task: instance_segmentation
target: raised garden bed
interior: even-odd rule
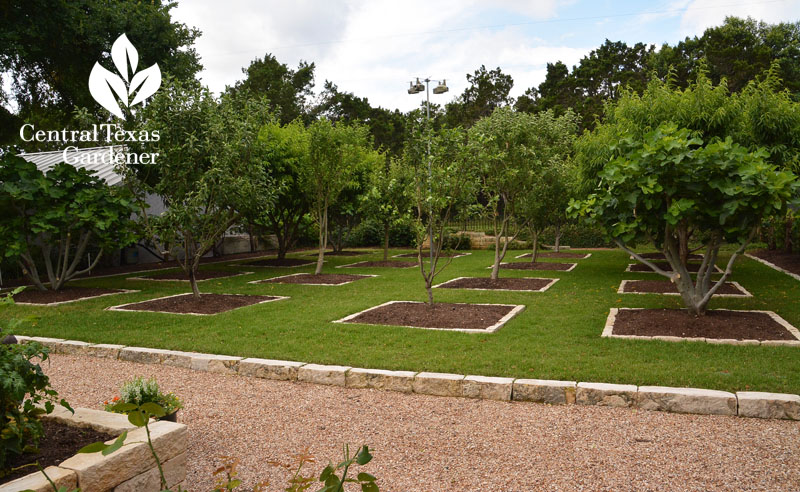
[[[410,301],[391,301],[335,321],[337,323],[351,323],[394,326],[479,333],[490,333],[496,331],[525,308],[523,305],[487,304],[435,303],[432,307],[426,303]]]
[[[531,277],[517,278],[500,278],[493,280],[491,278],[463,277],[459,277],[434,286],[434,288],[481,290],[518,291],[523,292],[544,292],[560,279],[533,278]]]
[[[374,277],[377,275],[334,274],[322,274],[299,273],[248,282],[252,284],[271,283],[294,284],[329,286],[336,286],[348,284],[358,280]]]
[[[763,263],[777,270],[787,274],[800,281],[800,253],[786,253],[781,251],[757,250],[745,255]]]
[[[678,290],[675,284],[666,280],[623,280],[617,292],[621,294],[647,294],[680,295]],[[749,292],[737,282],[726,282],[715,292],[715,297],[752,297],[752,294]]]
[[[416,261],[411,262],[407,261],[396,261],[389,260],[385,261],[366,261],[337,266],[337,268],[411,268],[419,265]]]
[[[650,273],[657,273],[648,266],[642,263],[638,263],[634,264],[629,264],[625,271],[627,272]],[[687,263],[687,270],[691,273],[695,273],[699,271],[701,264],[697,263]],[[671,271],[671,267],[669,263],[656,261],[657,262],[653,262],[656,266],[667,272]],[[722,270],[715,264],[713,273],[722,273]]]
[[[241,266],[270,267],[279,268],[283,267],[288,268],[305,266],[314,264],[316,262],[308,260],[293,258],[285,258],[281,259],[275,258],[267,259],[247,262],[246,264],[242,264]]]
[[[541,258],[572,259],[587,259],[591,257],[591,253],[558,252],[542,251],[536,255]],[[533,253],[526,253],[517,256],[514,258],[531,258]]]
[[[500,264],[500,269],[513,270],[529,270],[552,271],[564,271],[568,272],[573,270],[577,265],[577,263],[540,262],[520,262],[506,263],[504,262]]]
[[[138,292],[137,290],[97,288],[89,287],[65,287],[58,291],[41,291],[35,288],[29,287],[14,296],[15,303],[25,305],[55,306],[84,300],[113,295],[127,293]]]
[[[691,316],[684,310],[666,309],[620,308],[612,309],[603,332],[603,337],[640,338],[655,338],[672,341],[689,340],[749,341],[757,343],[763,342],[773,342],[777,344],[800,345],[800,332],[785,320],[772,311],[708,310],[704,316]]]
[[[182,271],[178,271],[176,272],[171,272],[134,277],[129,277],[128,280],[166,281],[178,281],[189,282],[189,279],[186,273]],[[237,272],[222,270],[199,270],[196,275],[196,281],[202,281],[234,277],[250,274],[254,272]]]
[[[210,315],[217,314],[248,306],[285,299],[288,297],[280,296],[246,295],[236,294],[219,294],[207,293],[201,294],[199,299],[195,299],[192,293],[168,296],[150,300],[120,305],[107,308],[112,311],[130,311],[198,315]]]

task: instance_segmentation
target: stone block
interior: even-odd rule
[[[0,485],[0,492],[17,492],[21,491],[46,492],[53,492],[51,484],[46,479],[42,473],[37,471],[7,483]],[[77,475],[74,471],[53,466],[49,466],[44,470],[57,487],[63,487],[71,491],[78,487]]]
[[[440,373],[422,372],[415,376],[412,388],[414,393],[425,394],[439,396],[462,396],[462,382],[466,376],[454,374]]]
[[[85,349],[86,356],[87,355],[100,358],[117,359],[121,350],[126,347],[124,345],[110,344],[92,344]]]
[[[346,372],[352,368],[348,366],[306,364],[298,369],[297,377],[298,381],[327,385],[342,386],[346,386]]]
[[[146,364],[160,364],[164,357],[166,350],[140,347],[126,347],[120,350],[118,357],[121,360]]]
[[[473,398],[507,401],[511,400],[514,379],[501,377],[468,376],[462,380],[462,393],[464,397]]]
[[[591,405],[617,407],[626,407],[634,405],[638,387],[634,385],[581,382],[577,384],[576,395],[576,403],[583,405]]]
[[[191,362],[191,369],[224,374],[236,374],[238,371],[239,363],[244,358],[232,356],[209,354],[194,354],[193,352]]]
[[[238,371],[240,375],[275,380],[296,380],[299,368],[306,364],[301,362],[275,360],[255,358],[247,358],[240,361]]]
[[[153,468],[120,484],[113,489],[114,492],[158,492],[162,490],[158,468]],[[185,480],[186,472],[186,452],[162,463],[162,467],[168,488],[171,488]]]
[[[53,344],[53,350],[56,353],[70,355],[86,355],[86,350],[91,344],[86,342],[80,341],[70,340],[67,340]]]
[[[42,416],[43,419],[56,421],[76,427],[83,428],[90,428],[113,435],[120,435],[123,431],[133,429],[136,427],[130,423],[126,415],[92,409],[82,408],[75,408],[74,414],[57,404],[52,414]]]
[[[512,399],[516,401],[526,401],[553,404],[575,404],[576,382],[569,381],[526,379],[516,379],[513,384],[513,388]]]
[[[641,386],[638,392],[636,406],[642,409],[683,413],[727,415],[737,415],[737,398],[733,393],[713,390],[689,388],[677,388],[650,386]]]
[[[367,388],[408,393],[413,392],[413,384],[414,378],[417,373],[412,371],[394,371],[374,369],[353,368],[346,373],[346,383],[347,387],[358,388]]]
[[[737,392],[736,394],[738,401],[738,415],[742,417],[748,417],[774,419],[800,420],[800,395],[759,392]]]

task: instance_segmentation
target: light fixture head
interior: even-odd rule
[[[421,92],[421,91],[425,90],[425,85],[420,82],[419,78],[416,79],[416,83],[414,86],[417,92]]]
[[[413,82],[409,82],[410,86],[407,93],[412,95],[418,93],[419,91],[417,87]]]
[[[436,94],[441,94],[449,91],[449,89],[446,85],[446,80],[444,80],[440,82],[438,86],[433,89],[433,93]]]

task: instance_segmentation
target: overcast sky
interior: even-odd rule
[[[800,0],[654,0],[650,1],[572,0],[506,0],[490,1],[468,0],[405,1],[375,0],[228,0],[180,0],[173,17],[204,32],[195,45],[205,68],[200,77],[212,90],[219,91],[243,77],[241,70],[255,58],[270,53],[294,68],[300,59],[316,63],[316,89],[320,91],[326,79],[334,82],[341,89],[369,99],[371,104],[405,111],[418,106],[423,95],[407,95],[408,81],[417,76],[446,80],[452,91],[442,96],[433,96],[432,102],[444,103],[461,93],[466,85],[465,75],[484,65],[490,69],[499,66],[514,79],[513,97],[544,80],[546,63],[561,60],[570,67],[605,40],[673,44],[687,36],[700,35],[707,27],[721,24],[726,15],[749,16],[772,23],[800,20]]]

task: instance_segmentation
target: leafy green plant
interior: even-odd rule
[[[105,411],[117,412],[116,408],[121,403],[126,403],[140,405],[147,403],[154,403],[160,406],[164,411],[167,416],[184,407],[182,401],[173,393],[165,393],[161,392],[157,380],[153,378],[146,379],[142,377],[137,377],[124,383],[120,390],[121,396],[105,402]],[[122,411],[121,413],[127,413],[127,411]]]

